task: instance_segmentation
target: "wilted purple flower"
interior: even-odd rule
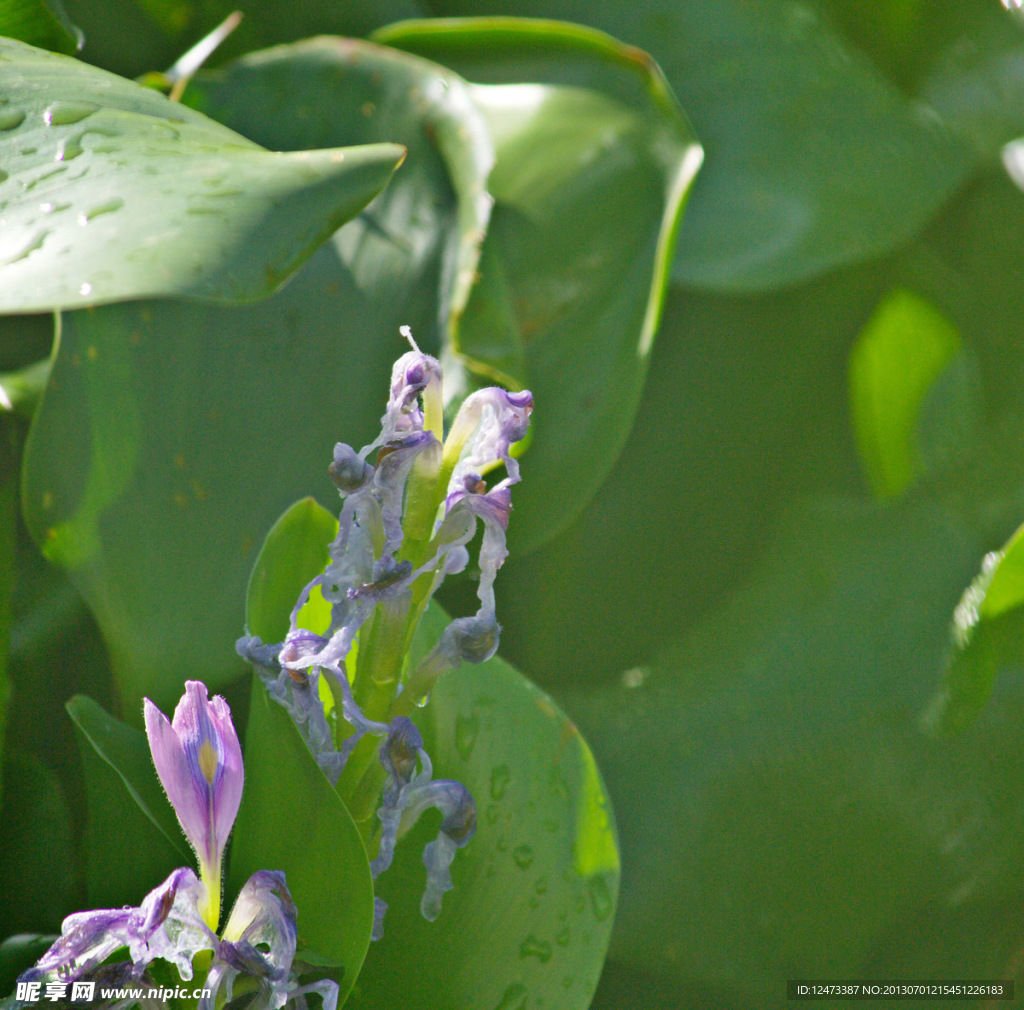
[[[198,681],[187,681],[185,694],[177,705],[172,724],[149,699],[145,699],[145,724],[151,752],[157,773],[184,833],[198,856],[201,877],[208,891],[202,910],[207,926],[217,928],[221,898],[221,866],[224,849],[240,804],[244,779],[241,750],[227,703],[220,695],[208,701],[206,686]]]
[[[208,927],[198,909],[206,888],[191,869],[180,868],[146,896],[140,907],[76,913],[64,919],[62,934],[35,966],[21,975],[19,982],[55,980],[70,982],[96,976],[100,966],[117,948],[128,947],[130,960],[118,973],[119,987],[139,981],[150,963],[159,958],[172,962],[185,982],[193,978],[193,958],[201,951],[212,951],[212,960],[205,984],[211,994],[200,1001],[198,1010],[214,1010],[222,986],[229,1001],[235,980],[241,975],[256,982],[259,990],[247,1005],[251,1010],[275,1010],[293,999],[300,1008],[308,992],[320,993],[324,1010],[335,1010],[338,985],[329,979],[303,986],[298,983],[293,969],[297,940],[297,911],[281,872],[259,871],[244,884],[220,940]]]
[[[343,443],[336,444],[329,473],[343,500],[338,529],[325,570],[305,586],[293,608],[286,640],[275,648],[250,635],[238,641],[236,650],[253,664],[272,697],[288,708],[321,768],[350,800],[371,755],[366,736],[383,738],[378,755],[386,776],[378,812],[382,827],[372,868],[376,877],[390,865],[397,839],[427,805],[440,808],[445,819],[438,839],[426,849],[428,881],[423,914],[433,919],[451,882],[448,869],[456,849],[470,840],[475,826],[475,808],[468,792],[460,784],[433,780],[430,762],[416,729],[407,718],[442,674],[464,662],[482,663],[496,652],[500,635],[493,585],[505,558],[512,486],[520,480],[519,464],[510,451],[526,435],[534,402],[531,393],[489,388],[468,395],[444,438],[441,364],[419,350],[405,326],[401,330],[413,346],[393,366],[388,402],[378,438],[358,451]],[[415,669],[407,669],[404,655],[420,617],[446,575],[464,570],[479,522],[485,526],[479,553],[478,611],[454,620],[430,653]],[[313,631],[300,626],[299,615],[317,589],[331,608],[330,627]],[[345,726],[335,740],[319,697],[318,677],[327,676]],[[378,788],[376,767],[362,783],[359,803]],[[504,464],[505,477],[489,488],[484,475]],[[374,936],[379,935],[385,905],[377,898]],[[358,748],[360,756],[353,776],[344,772],[349,758]],[[359,663],[345,665],[358,637]]]
[[[199,913],[198,904],[204,896],[205,887],[191,869],[181,868],[176,870],[159,886],[148,894],[139,907],[75,913],[64,919],[61,936],[32,968],[22,974],[19,981],[36,981],[52,976],[71,982],[87,976],[118,948],[127,947],[134,967],[133,974],[138,978],[150,962],[159,957],[172,961],[185,981],[192,978],[192,958],[201,950],[213,948],[218,941]]]

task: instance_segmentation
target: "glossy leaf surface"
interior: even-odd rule
[[[777,288],[886,251],[912,236],[964,181],[972,165],[968,148],[924,110],[908,101],[855,50],[845,44],[807,2],[788,2],[781,8],[724,0],[701,4],[654,0],[631,6],[608,0],[581,5],[571,0],[439,0],[431,8],[444,16],[514,15],[580,20],[650,53],[658,61],[709,154],[682,228],[673,273],[678,281],[718,290],[747,291]]]
[[[400,841],[393,866],[378,879],[378,892],[389,904],[383,939],[372,946],[352,1005],[361,1009],[395,1006],[524,1007],[558,1006],[570,1010],[587,1008],[597,983],[615,911],[618,888],[618,851],[611,805],[589,747],[558,706],[497,657],[479,666],[465,665],[444,677],[432,693],[430,703],[415,716],[438,777],[456,778],[469,788],[477,804],[478,828],[474,839],[457,854],[452,870],[455,888],[445,895],[441,915],[431,924],[420,916],[419,903],[425,881],[421,852],[436,830],[436,818],[428,817]],[[436,606],[427,614],[419,638],[420,651],[434,642],[448,620]]]
[[[286,510],[270,530],[254,566],[246,597],[246,627],[269,643],[283,642],[289,630],[289,615],[300,593],[308,582],[323,570],[328,561],[327,547],[337,534],[338,521],[310,497],[299,501]]]
[[[929,728],[942,731],[963,730],[975,721],[990,697],[999,672],[1020,668],[1024,654],[1024,557],[1024,527],[1017,530],[1001,549],[985,555],[979,572],[964,592],[953,613],[950,635],[950,646],[941,687],[925,712],[925,723]]]
[[[0,163],[0,208],[4,223],[0,245],[0,312],[24,312],[170,294],[222,301],[250,300],[273,292],[338,226],[358,213],[385,185],[404,154],[396,145],[283,154],[266,152],[231,131],[149,89],[72,60],[8,40],[0,45]]]

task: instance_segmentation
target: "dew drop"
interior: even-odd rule
[[[84,213],[80,215],[78,220],[80,225],[84,225],[95,218],[99,216],[117,211],[124,206],[124,201],[120,198],[115,197],[90,209]]]
[[[524,940],[520,947],[520,957],[523,959],[533,956],[538,958],[542,963],[546,963],[551,959],[552,953],[552,948],[550,943],[542,941],[531,935]]]
[[[534,888],[537,894],[543,895],[548,891],[548,881],[546,876],[542,876],[537,879]]]
[[[501,800],[511,779],[511,775],[510,770],[507,765],[500,765],[492,770],[490,789],[492,799],[496,800]]]
[[[46,238],[50,233],[50,229],[42,229],[36,233],[22,249],[12,257],[6,260],[5,265],[9,265],[20,261],[26,258],[34,252],[41,248]]]
[[[459,715],[456,720],[455,735],[455,746],[461,758],[465,761],[470,760],[479,730],[479,717],[474,714],[470,716]]]
[[[562,947],[566,947],[570,940],[570,930],[568,924],[564,924],[558,931],[555,936],[555,941],[558,946]]]
[[[0,131],[8,131],[16,128],[22,124],[25,120],[26,116],[24,112],[15,110],[0,112]]]
[[[603,876],[593,876],[589,882],[589,887],[591,902],[595,916],[600,921],[605,920],[611,914],[613,903],[612,898],[606,882]]]
[[[485,813],[486,819],[488,824],[493,826],[497,822],[499,814],[499,808],[494,804],[488,804]]]
[[[525,1010],[527,1002],[527,990],[522,984],[514,983],[506,988],[499,1003],[495,1006],[494,1010]]]
[[[532,848],[529,845],[523,844],[518,846],[514,849],[512,854],[515,862],[518,867],[525,870],[531,866],[534,860],[534,856]]]
[[[73,160],[83,153],[83,148],[81,142],[83,134],[79,134],[65,139],[58,147],[55,157],[56,161],[64,162]]]
[[[43,114],[44,124],[53,126],[68,125],[79,122],[97,111],[99,107],[93,103],[83,102],[69,102],[59,101],[52,104]]]

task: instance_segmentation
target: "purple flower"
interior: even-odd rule
[[[160,885],[148,894],[140,906],[135,908],[100,910],[71,914],[62,923],[62,934],[35,966],[22,974],[19,981],[35,981],[52,977],[71,982],[88,976],[117,949],[127,946],[133,966],[132,975],[137,979],[153,959],[160,957],[173,962],[184,980],[192,979],[192,959],[200,950],[216,948],[218,940],[200,916],[197,903],[204,897],[205,887],[192,870],[181,868],[176,870]]]
[[[307,1006],[304,996],[312,991],[321,994],[323,1010],[335,1010],[338,986],[328,978],[306,985],[299,984],[294,967],[297,942],[297,911],[281,871],[258,871],[244,884],[220,939],[209,929],[198,910],[206,888],[191,869],[180,868],[146,896],[140,907],[75,913],[64,920],[61,935],[33,968],[20,975],[19,982],[58,980],[69,983],[85,978],[102,979],[114,967],[119,988],[141,982],[147,967],[158,958],[173,963],[184,981],[193,979],[193,960],[200,951],[212,951],[212,960],[204,986],[211,992],[199,1002],[199,1010],[214,1010],[222,987],[229,1002],[235,981],[241,975],[256,982],[256,992],[248,1004],[249,1010],[276,1010],[292,1000],[296,1009]],[[117,966],[103,966],[103,962],[121,947],[128,947],[130,961]]]
[[[220,695],[208,701],[206,686],[198,681],[187,681],[185,694],[176,707],[172,723],[149,699],[145,699],[145,721],[151,752],[158,776],[175,811],[182,829],[197,855],[201,878],[208,892],[202,906],[203,917],[210,929],[215,929],[219,920],[221,893],[221,864],[225,846],[239,808],[244,780],[241,750],[227,704]]]

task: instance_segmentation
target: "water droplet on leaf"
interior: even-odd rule
[[[523,844],[516,847],[513,851],[513,858],[517,866],[521,869],[526,869],[534,862],[534,856],[532,848],[529,845]]]
[[[518,983],[513,983],[505,990],[500,1001],[493,1010],[525,1010],[527,1001],[527,991],[525,987]]]
[[[550,943],[538,939],[532,935],[525,939],[520,947],[520,957],[524,959],[533,956],[538,958],[542,963],[546,963],[551,959],[552,953],[552,948]]]
[[[461,758],[466,762],[470,759],[476,740],[479,729],[479,717],[474,714],[470,716],[459,715],[456,720],[455,735],[455,746]]]
[[[54,103],[43,113],[44,124],[57,126],[68,125],[81,121],[98,110],[99,106],[86,102],[71,102],[59,101]]]
[[[511,779],[511,775],[510,770],[507,765],[500,765],[492,770],[490,791],[493,799],[497,801],[502,798]]]

